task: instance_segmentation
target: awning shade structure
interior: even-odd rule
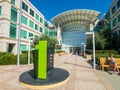
[[[93,10],[83,9],[74,9],[76,10],[71,10],[61,13],[57,15],[51,19],[56,27],[57,26],[59,25],[61,30],[62,42],[62,50],[64,50],[68,52],[71,52],[72,50],[73,53],[82,51],[82,47],[81,43],[86,43],[86,38],[87,40],[85,33],[90,30],[90,25],[93,25],[91,26],[95,25],[95,24],[98,19],[99,14],[101,13]]]
[[[84,9],[74,9],[76,10],[71,10],[61,13],[57,15],[51,19],[57,27],[58,23],[59,24],[62,30],[67,26],[69,26],[75,24],[83,25],[87,26],[91,23],[94,24],[98,18],[99,14],[100,14],[100,12],[92,10]]]

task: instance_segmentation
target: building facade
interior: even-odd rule
[[[120,0],[114,0],[110,7],[110,13],[111,25],[111,29],[113,32],[114,33],[115,33],[120,36]]]
[[[80,52],[83,46],[82,44],[84,43],[84,44],[86,43],[87,35],[84,34],[88,31],[90,31],[90,24],[96,25],[95,24],[98,19],[98,17],[100,13],[96,11],[92,10],[82,9],[76,9],[74,10],[70,10],[59,14],[52,18],[52,20],[57,27],[59,25],[61,29],[62,43],[62,50],[66,50],[64,51],[72,53]]]
[[[0,0],[0,51],[5,52],[10,52],[16,54],[17,54],[18,42],[19,19],[20,9],[20,0]],[[50,24],[51,23],[47,21],[42,13],[35,8],[29,1],[30,0],[23,0],[22,5],[22,12],[21,21],[20,38],[20,51],[27,50],[28,50],[29,44],[29,38],[32,37],[38,37],[42,34],[45,34],[50,35],[55,38],[57,37],[57,32],[58,31],[54,30],[49,31]],[[30,40],[31,44],[32,42],[32,40]],[[55,33],[54,35],[52,34]]]

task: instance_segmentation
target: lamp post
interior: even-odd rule
[[[86,49],[85,51],[86,45],[84,43],[84,58],[86,58],[86,52],[85,54]]]
[[[83,57],[85,57],[85,47],[86,47],[85,43],[81,43],[82,46],[83,44]]]
[[[30,63],[30,47],[31,43],[30,45],[30,40],[34,38],[32,37],[28,37],[28,66]]]
[[[21,27],[21,22],[22,10],[22,1],[24,0],[20,0],[20,4],[19,15],[19,19],[18,32],[18,39],[17,52],[17,66],[21,65],[20,64],[20,43],[21,35],[20,37]]]
[[[93,42],[93,64],[94,70],[96,66],[95,65],[96,60],[95,59],[95,40],[93,28],[93,25],[90,25],[90,31],[92,32],[87,32],[84,34],[92,34],[93,38],[92,36]]]

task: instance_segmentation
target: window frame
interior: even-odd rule
[[[10,28],[9,37],[12,38],[16,38],[17,26],[15,24],[11,23],[10,24]]]
[[[15,7],[11,6],[11,18],[10,16],[11,21],[16,22],[17,22],[17,18],[18,14],[17,9]]]
[[[30,15],[34,17],[34,12],[30,7]]]
[[[26,3],[22,2],[22,9],[26,11],[27,13],[28,11],[28,5]]]
[[[28,24],[28,18],[26,18],[26,17],[22,15],[22,23],[26,25]]]
[[[15,5],[15,0],[11,0],[11,4]]]

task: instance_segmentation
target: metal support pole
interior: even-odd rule
[[[96,63],[95,56],[95,42],[94,31],[92,31],[93,33],[93,61],[94,69],[96,69],[96,68],[95,61]]]
[[[21,30],[21,22],[22,10],[22,0],[20,0],[20,5],[19,14],[19,18],[18,31],[18,39],[17,52],[17,66],[21,65],[20,64],[20,48],[21,36],[20,34]]]
[[[30,38],[28,38],[28,66],[30,63]]]
[[[86,56],[85,50],[86,51],[85,49],[86,45],[84,43],[84,59]]]

